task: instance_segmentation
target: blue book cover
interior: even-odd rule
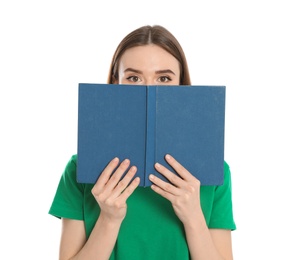
[[[78,183],[95,183],[97,179],[110,160],[117,156],[120,160],[128,158],[138,169],[136,176],[141,178],[140,186],[151,186],[148,176],[152,173],[164,179],[154,168],[154,164],[158,162],[175,172],[165,161],[164,156],[169,153],[177,160],[192,174],[201,181],[201,185],[219,185],[223,184],[224,158],[225,95],[225,86],[150,86],[79,83],[78,112],[78,146],[77,179]]]

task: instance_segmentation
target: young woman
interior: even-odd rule
[[[79,184],[76,180],[77,155],[73,155],[70,159],[62,176],[49,213],[62,219],[62,231],[59,254],[61,260],[74,259],[124,259],[128,260],[169,259],[177,260],[192,259],[232,259],[231,231],[236,228],[233,218],[231,190],[231,180],[229,167],[225,162],[224,171],[224,184],[220,186],[204,186],[176,160],[170,155],[166,155],[166,160],[179,175],[174,174],[162,165],[155,163],[154,169],[166,177],[172,184],[165,182],[151,174],[149,177],[153,184],[150,188],[138,187],[140,180],[135,175],[137,168],[127,159],[121,162],[116,157],[111,160],[95,184]],[[111,63],[108,79],[108,84],[165,85],[191,85],[186,58],[180,45],[173,35],[161,26],[144,26],[133,31],[124,38],[117,48]]]

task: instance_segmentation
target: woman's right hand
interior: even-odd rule
[[[62,233],[60,247],[60,259],[109,259],[117,239],[120,226],[125,216],[126,216],[127,206],[126,202],[128,198],[138,186],[140,181],[138,177],[133,179],[137,171],[136,167],[134,165],[127,171],[130,165],[130,161],[126,159],[121,163],[119,165],[119,159],[115,157],[104,170],[93,187],[91,191],[98,204],[101,209],[101,212],[87,241],[85,225],[84,220],[64,219],[62,221]],[[126,171],[125,177],[123,176]]]
[[[98,179],[91,191],[94,197],[99,205],[101,209],[101,214],[102,218],[110,222],[115,221],[122,222],[122,221],[126,215],[127,207],[126,202],[128,198],[134,191],[138,187],[140,180],[138,176],[131,182],[137,171],[137,169],[134,165],[130,168],[123,178],[121,178],[130,165],[130,161],[126,159],[119,164],[119,158],[114,158],[108,165],[104,170]]]

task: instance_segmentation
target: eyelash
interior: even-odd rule
[[[160,76],[159,78],[159,82],[164,83],[168,82],[172,80],[171,77],[167,76]],[[128,80],[132,82],[136,82],[135,83],[140,81],[140,78],[137,76],[130,76],[126,78]]]
[[[128,80],[132,82],[138,82],[139,78],[138,76],[130,76],[126,78]],[[136,80],[135,81],[132,79],[136,78]]]
[[[160,82],[167,82],[173,80],[168,76],[161,76],[160,78],[159,76]],[[164,81],[161,80],[164,79]]]

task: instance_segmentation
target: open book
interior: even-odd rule
[[[154,168],[156,161],[174,171],[165,161],[164,156],[169,153],[177,160],[192,174],[201,181],[201,185],[219,185],[223,184],[224,158],[225,94],[225,86],[150,86],[99,84],[89,84],[79,83],[78,113],[78,146],[77,179],[78,183],[95,183],[97,179],[110,160],[117,156],[120,160],[128,158],[138,169],[136,174],[141,180],[140,185],[145,187],[152,185],[148,178],[151,173],[164,179]]]

